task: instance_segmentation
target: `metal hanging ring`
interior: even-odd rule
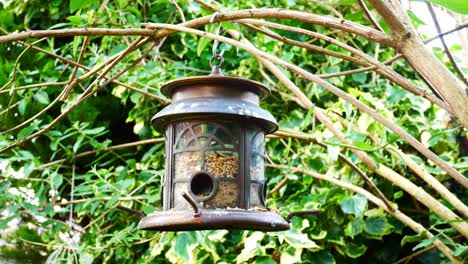
[[[224,63],[224,59],[221,54],[217,54],[213,56],[210,60],[210,66],[213,67],[218,67],[218,68],[222,67],[223,63]],[[217,64],[215,64],[216,59],[217,60],[220,62]]]

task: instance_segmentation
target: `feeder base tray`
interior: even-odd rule
[[[223,229],[252,230],[263,231],[277,231],[288,230],[290,227],[288,222],[278,214],[270,211],[266,212],[258,211],[236,210],[212,209],[202,209],[199,216],[195,218],[193,210],[172,210],[153,213],[143,218],[138,225],[139,229],[159,231],[181,231],[200,230]]]

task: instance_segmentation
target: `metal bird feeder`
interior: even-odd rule
[[[223,76],[219,71],[209,76],[200,76],[177,79],[164,85],[161,90],[164,95],[172,98],[172,103],[154,116],[152,122],[156,130],[166,135],[166,172],[162,188],[163,211],[154,213],[141,220],[139,228],[157,230],[239,229],[263,230],[268,231],[289,229],[289,223],[276,213],[268,210],[265,205],[266,187],[264,170],[265,164],[265,135],[274,132],[279,127],[272,115],[259,107],[260,98],[268,94],[268,88],[257,82],[242,78]]]
[[[214,53],[211,63],[213,68],[211,75],[181,78],[162,85],[161,92],[166,96],[172,98],[172,103],[154,116],[152,122],[155,129],[161,133],[165,133],[165,176],[162,185],[162,195],[163,211],[153,213],[143,218],[138,225],[140,229],[167,231],[219,229],[237,229],[269,231],[289,230],[289,218],[297,214],[317,213],[308,211],[294,212],[285,218],[266,207],[265,154],[265,135],[277,130],[278,126],[273,116],[259,107],[260,99],[269,93],[269,89],[260,83],[242,78],[224,76],[220,70],[223,60],[222,55]],[[219,60],[219,65],[213,65],[213,60]]]

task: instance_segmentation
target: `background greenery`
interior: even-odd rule
[[[164,171],[163,143],[102,152],[108,146],[162,136],[151,128],[149,121],[164,105],[153,99],[115,84],[111,84],[80,105],[50,131],[29,143],[0,155],[0,256],[34,263],[55,257],[73,261],[75,255],[81,263],[219,263],[276,263],[391,263],[419,249],[429,247],[432,241],[414,233],[397,220],[359,196],[330,183],[288,170],[267,169],[269,191],[286,177],[288,181],[268,199],[268,206],[284,213],[302,209],[321,209],[321,215],[293,219],[291,231],[270,233],[233,231],[165,232],[137,231],[138,217],[116,208],[118,204],[148,213],[161,209],[160,181]],[[359,175],[337,157],[338,152],[345,154],[368,174],[385,195],[403,211],[448,243],[460,259],[467,258],[467,246],[453,237],[457,234],[448,224],[391,183],[373,174],[347,147],[336,144],[337,139],[287,95],[288,91],[247,52],[223,44],[226,73],[263,82],[275,91],[261,105],[274,115],[282,128],[306,133],[327,144],[325,148],[309,142],[292,139],[270,139],[266,146],[272,163],[305,168],[367,188]],[[102,5],[96,1],[63,0],[41,1],[2,0],[0,4],[0,27],[7,31],[75,27],[138,27],[145,22],[181,23],[183,13],[186,20],[212,14],[198,3],[190,1],[146,1],[111,0]],[[330,78],[330,82],[369,105],[419,139],[428,147],[464,174],[468,170],[467,143],[463,129],[436,106],[369,72]],[[398,146],[433,174],[464,202],[468,200],[466,190],[400,140],[396,140],[388,130],[323,88],[285,72],[316,105],[334,113],[336,122],[357,147],[369,152],[376,162],[390,167],[424,188],[426,184],[411,173],[402,161],[383,148],[386,144]],[[121,77],[120,81],[159,96],[159,86],[178,77],[209,74],[212,41],[182,32],[167,38],[161,47],[150,52],[149,57]],[[25,47],[15,43],[0,45],[0,86],[16,76],[9,88],[36,83],[67,81],[74,67],[35,51],[26,51],[15,64]],[[234,23],[222,23],[222,35],[229,29],[234,29],[265,51],[316,74],[333,73],[357,68],[349,62],[284,44]],[[0,130],[4,131],[30,118],[58,96],[64,86],[47,86],[0,94]],[[329,15],[341,15],[344,19],[368,25],[363,12],[355,1],[296,1],[292,0],[246,1],[221,1],[212,5],[223,10],[234,10],[265,7],[282,7]],[[82,63],[91,68],[127,47],[135,37],[90,37]],[[37,131],[58,116],[83,90],[77,85],[70,95],[22,129],[0,135],[0,146],[4,147]],[[73,60],[77,60],[84,37],[43,39],[37,46]],[[334,37],[384,61],[395,55],[395,51],[362,38],[342,33],[332,33]],[[439,251],[431,248],[413,259],[413,263],[448,263]],[[420,87],[425,85],[403,60],[397,60],[391,67]],[[111,71],[111,76],[129,65],[146,50],[147,46],[130,54]],[[331,34],[330,29],[298,22],[281,21],[286,24]],[[75,181],[72,229],[68,224],[73,177]],[[303,42],[310,40],[305,35],[281,32],[284,36]],[[74,154],[97,149],[97,154],[74,160]],[[433,52],[451,69],[450,63],[438,47]],[[343,53],[347,52],[319,40],[313,43]],[[45,167],[46,163],[64,158],[66,162]],[[85,88],[93,81],[93,76],[82,83]],[[456,52],[462,47],[455,45],[450,48]],[[412,16],[416,25],[424,22]],[[214,33],[214,25],[204,28]],[[77,75],[85,74],[80,68]]]

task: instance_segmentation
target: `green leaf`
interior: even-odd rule
[[[364,142],[353,142],[353,144],[356,148],[366,151],[372,151],[376,149],[377,148]]]
[[[170,45],[171,49],[174,53],[176,55],[180,58],[183,58],[186,53],[188,52],[188,48],[185,45],[181,44],[174,43]]]
[[[48,95],[45,91],[38,91],[34,96],[34,97],[39,103],[44,104],[46,105],[50,103],[50,101]]]
[[[206,37],[201,37],[200,39],[199,37],[197,48],[197,56],[200,56],[203,51],[205,50],[206,46],[207,46],[211,43],[211,39],[210,39]]]
[[[306,234],[304,234],[300,233],[295,230],[290,230],[285,232],[285,239],[287,243],[295,248],[309,248],[307,249],[315,248],[319,248],[319,247],[314,241],[310,240]]]
[[[350,237],[353,238],[362,232],[364,228],[364,222],[362,219],[358,218],[348,223],[345,229],[345,235]]]
[[[240,263],[248,261],[257,255],[258,247],[259,247],[258,242],[262,240],[264,238],[265,234],[261,232],[253,232],[252,234],[245,239],[244,247],[240,254],[238,255],[236,259],[237,263]]]
[[[454,251],[453,250],[453,255],[457,257],[461,257],[467,255],[468,253],[468,246],[457,244],[457,245]]]
[[[5,189],[9,188],[11,184],[8,182],[4,182],[6,183],[1,183],[0,186],[0,193],[4,191]]]
[[[84,135],[80,135],[75,143],[74,142],[73,149],[73,153],[75,153],[76,155],[77,151],[81,145],[82,141],[86,138],[85,137]]]
[[[287,249],[282,252],[280,259],[280,263],[286,263],[291,264],[296,263],[300,263],[301,261],[302,248],[300,248],[288,247]]]
[[[257,264],[276,264],[276,262],[269,256],[260,256],[256,258],[254,263]]]
[[[428,0],[428,1],[433,3],[434,4],[440,5],[449,9],[457,13],[464,14],[468,14],[468,1],[464,0]]]
[[[382,236],[387,234],[391,231],[391,227],[392,227],[387,221],[386,217],[380,216],[374,216],[372,217],[368,217],[365,221],[365,228],[364,228],[367,233],[374,236]]]
[[[21,100],[18,105],[18,110],[21,115],[24,116],[26,110],[27,104],[27,100],[28,102],[27,98],[25,98]]]
[[[197,246],[196,241],[193,235],[195,233],[191,232],[182,232],[177,235],[175,239],[174,250],[175,253],[186,261],[191,262],[193,262],[193,249]]]
[[[63,182],[63,177],[62,175],[57,173],[54,173],[50,175],[50,179],[55,189],[58,189],[61,185]]]
[[[364,197],[359,195],[355,195],[351,197],[346,199],[342,202],[341,202],[340,206],[343,212],[347,214],[353,214],[357,217],[362,216],[364,212],[367,208],[367,199]]]
[[[24,139],[33,133],[34,129],[34,128],[31,124],[31,126],[26,127],[21,130],[18,134],[17,136],[17,140],[22,140]]]
[[[411,243],[421,241],[421,240],[426,238],[427,232],[425,231],[422,232],[415,235],[408,235],[403,238],[401,242],[401,246],[403,246],[407,243]]]
[[[351,243],[347,243],[345,249],[346,255],[352,258],[356,258],[362,256],[366,251],[367,247],[363,244],[357,245],[359,244]]]
[[[87,129],[80,131],[84,134],[89,135],[98,135],[107,129],[104,127],[98,127],[96,128],[91,129]]]
[[[412,250],[415,251],[422,248],[425,248],[433,244],[433,242],[438,238],[434,236],[435,237],[429,238],[431,239],[426,239],[422,240],[419,244],[415,246]]]
[[[78,48],[78,47],[80,43],[80,37],[74,37],[72,48],[72,54],[75,58]]]
[[[331,163],[335,162],[338,158],[338,155],[340,151],[340,148],[335,146],[329,145],[327,145],[328,159],[329,162]]]
[[[310,259],[313,259],[313,263],[316,264],[335,264],[336,262],[332,254],[328,251],[319,251],[321,252],[312,253]]]
[[[366,82],[367,78],[367,74],[365,73],[356,73],[358,74],[353,74],[352,77],[353,80],[361,84],[367,83]]]
[[[416,16],[416,14],[410,10],[407,10],[407,13],[413,23],[416,28],[417,28],[422,25],[426,25],[420,18]]]
[[[401,198],[403,196],[403,192],[402,191],[398,191],[394,193],[393,197],[395,200]]]
[[[70,13],[72,13],[77,10],[86,8],[90,6],[93,2],[92,0],[70,0]]]

